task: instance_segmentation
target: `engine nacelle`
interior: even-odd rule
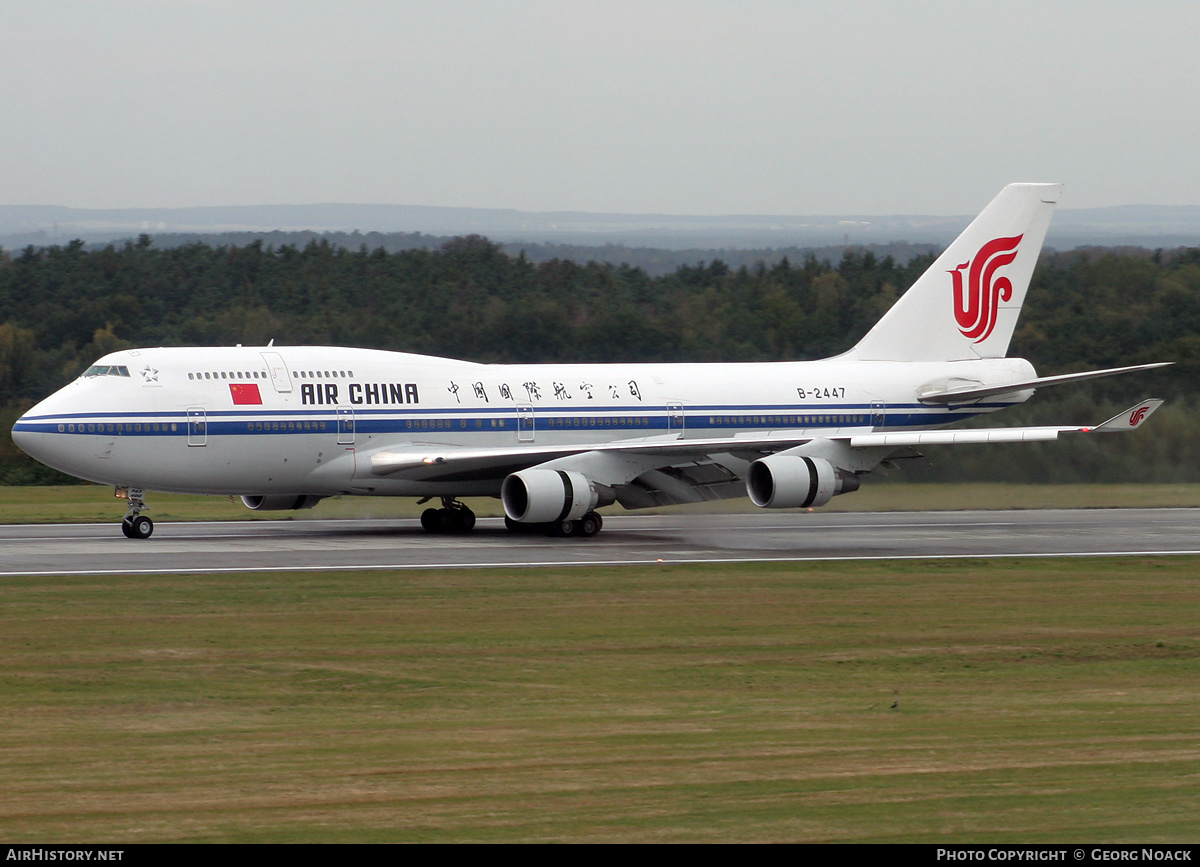
[[[501,499],[506,515],[514,521],[529,523],[546,523],[558,521],[577,520],[597,506],[600,498],[595,484],[578,472],[534,468],[511,474],[504,479],[501,490]]]
[[[314,507],[323,497],[315,495],[242,495],[241,499],[244,505],[249,509],[257,511],[272,511],[310,509]]]
[[[746,481],[748,495],[755,505],[764,508],[781,508],[821,506],[829,502],[835,495],[858,490],[859,482],[857,474],[839,471],[829,461],[797,455],[777,454],[754,461],[750,466]]]

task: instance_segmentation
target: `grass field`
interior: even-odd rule
[[[952,509],[1200,506],[1200,484],[1027,485],[978,483],[956,484],[885,483],[869,483],[856,493],[834,498],[822,511],[900,511]],[[377,517],[417,518],[426,506],[418,506],[415,499],[353,497],[325,499],[312,510],[297,512],[251,512],[237,498],[150,493],[147,498],[153,520],[329,519]],[[125,503],[114,499],[112,488],[93,485],[0,488],[0,524],[60,522],[118,522],[124,514]],[[745,498],[677,507],[681,511],[759,511]],[[503,515],[498,499],[466,499],[480,517]],[[619,505],[604,511],[621,513]]]
[[[16,842],[120,841],[1194,841],[1200,808],[1200,560],[1182,557],[1085,560],[965,561],[538,570],[7,579],[0,587],[0,839]]]

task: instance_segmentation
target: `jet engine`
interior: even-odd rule
[[[746,480],[747,493],[755,505],[764,508],[783,508],[821,506],[829,502],[834,495],[856,491],[859,487],[858,475],[839,470],[826,460],[797,455],[776,454],[752,462]]]
[[[313,508],[323,497],[314,495],[243,495],[241,499],[245,506],[251,510],[262,511],[297,510]]]
[[[506,515],[514,521],[525,523],[543,523],[578,520],[600,504],[600,493],[591,481],[578,472],[534,468],[511,474],[504,479],[501,489],[501,499]]]

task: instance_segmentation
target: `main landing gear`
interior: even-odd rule
[[[423,528],[428,532],[445,534],[458,533],[465,533],[472,530],[476,522],[476,517],[473,511],[468,507],[452,497],[441,497],[443,507],[439,509],[430,508],[425,510],[420,517]]]
[[[567,520],[544,523],[531,523],[515,521],[509,517],[505,517],[505,525],[511,532],[526,533],[543,532],[547,535],[554,537],[591,537],[599,533],[603,525],[602,517],[596,511],[589,511],[577,520]]]
[[[451,497],[442,497],[442,508],[427,508],[421,515],[422,526],[427,532],[439,534],[459,534],[469,532],[475,527],[476,517],[471,508]],[[539,523],[517,522],[505,516],[505,525],[508,530],[517,533],[542,533],[554,537],[591,537],[600,532],[603,524],[601,516],[592,510],[579,519]]]
[[[119,498],[123,491],[128,503],[127,512],[121,524],[122,532],[127,538],[136,539],[147,539],[153,534],[153,521],[140,513],[147,507],[143,499],[144,490],[134,488],[124,489],[118,488],[116,493]]]

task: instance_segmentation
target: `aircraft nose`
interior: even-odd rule
[[[13,442],[26,454],[38,460],[42,460],[41,450],[38,445],[43,438],[39,436],[39,425],[37,421],[37,405],[26,413],[17,419],[10,433]]]
[[[25,417],[23,416],[17,419],[10,433],[15,444],[24,451],[26,446],[30,440],[28,433],[23,426],[27,424]]]
[[[10,434],[13,441],[23,452],[43,464],[73,475],[78,475],[80,456],[70,447],[72,443],[60,433],[65,427],[55,414],[54,399],[53,395],[33,407],[16,420]]]

